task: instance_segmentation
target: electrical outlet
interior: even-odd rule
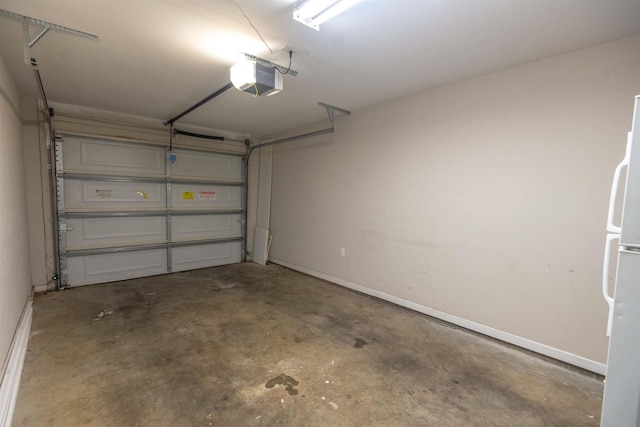
[[[339,253],[340,257],[344,257],[346,256],[346,252],[345,248],[340,248]]]

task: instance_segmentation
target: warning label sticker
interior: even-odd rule
[[[214,191],[199,191],[199,199],[202,200],[212,200],[216,199],[216,192]]]
[[[185,200],[193,200],[194,198],[194,194],[195,193],[186,191],[182,193],[182,198]]]

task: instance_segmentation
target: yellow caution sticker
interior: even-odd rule
[[[142,190],[136,190],[135,193],[140,197],[143,199],[148,199],[148,193]]]
[[[195,193],[186,191],[182,193],[182,198],[185,200],[193,200],[194,198],[194,194]]]

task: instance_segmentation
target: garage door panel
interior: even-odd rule
[[[242,157],[184,150],[173,150],[176,155],[176,160],[171,166],[171,176],[179,178],[204,179],[209,180],[242,181]]]
[[[70,286],[77,286],[142,277],[167,273],[167,262],[166,249],[153,249],[118,253],[111,253],[69,257],[67,260],[68,282]]]
[[[237,186],[181,184],[173,184],[172,189],[172,207],[180,209],[240,209],[242,205],[242,194],[241,187]]]
[[[144,145],[102,141],[77,139],[78,138],[64,137],[64,152],[63,163],[65,171],[102,173],[130,175],[165,175],[165,160],[166,152],[164,148]]]
[[[127,182],[95,181],[70,179],[65,181],[65,209],[97,210],[162,209],[166,207],[166,185],[161,183]]]
[[[71,218],[66,220],[66,229],[67,249],[73,249],[125,245],[133,245],[166,242],[166,219],[162,216],[156,217],[130,217],[82,218]]]
[[[79,286],[241,262],[243,247],[243,157],[188,149],[175,149],[176,162],[168,164],[167,148],[139,143],[63,134],[56,142],[56,174],[59,239],[62,287]]]
[[[228,214],[223,215],[219,214],[217,215],[199,215],[177,216],[172,217],[171,236],[171,241],[177,241],[220,238],[241,235],[241,214]]]
[[[199,268],[203,268],[241,262],[241,241],[234,242],[224,242],[191,246],[172,248],[172,271],[181,271]]]

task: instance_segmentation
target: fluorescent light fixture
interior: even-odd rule
[[[319,31],[319,25],[341,13],[359,1],[360,0],[303,0],[294,7],[293,15],[293,19]]]
[[[282,75],[272,67],[268,67],[251,60],[246,60],[233,65],[230,70],[230,76],[231,82],[236,89],[247,92],[256,96],[267,96],[272,95],[281,91],[283,87],[283,82]]]

